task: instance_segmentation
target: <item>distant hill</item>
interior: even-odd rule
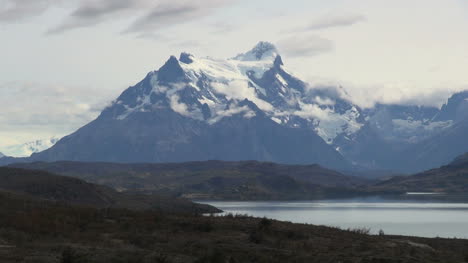
[[[15,163],[19,163],[28,162],[28,158],[19,158],[7,156],[3,156],[1,157],[0,158],[0,166],[5,166],[9,164]]]
[[[0,191],[19,194],[41,199],[102,208],[108,207],[144,210],[148,209],[169,212],[185,212],[189,213],[200,212],[212,212],[217,210],[211,207],[199,205],[183,199],[177,199],[152,195],[137,195],[120,193],[111,188],[90,183],[84,181],[79,179],[55,175],[45,171],[19,169],[17,168],[6,168],[0,168]]]
[[[375,191],[417,192],[433,192],[453,194],[464,194],[468,193],[468,154],[464,154],[456,159],[448,165],[435,169],[430,170],[410,176],[405,176],[395,177],[386,181],[384,181],[372,187]]]
[[[466,153],[456,158],[450,165],[453,166],[468,166],[468,153]]]
[[[165,164],[131,164],[64,162],[45,163],[43,162],[18,164],[13,165],[22,168],[43,170],[58,174],[80,178],[90,182],[104,185],[124,191],[132,191],[148,193],[161,193],[179,197],[185,197],[195,199],[227,199],[231,200],[288,199],[311,199],[352,194],[362,185],[367,184],[367,180],[356,177],[346,176],[338,172],[315,165],[285,165],[253,161],[237,162],[208,161],[204,162],[175,163]]]

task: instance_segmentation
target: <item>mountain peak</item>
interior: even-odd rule
[[[179,61],[186,64],[191,64],[193,61],[193,55],[189,53],[184,52],[183,51],[180,55]]]
[[[253,49],[243,54],[240,54],[233,59],[245,61],[252,61],[271,60],[275,60],[278,55],[278,51],[276,47],[272,43],[263,41],[260,41]]]
[[[185,75],[183,70],[179,63],[179,61],[175,56],[171,56],[167,62],[159,69],[158,74],[158,80],[162,82],[175,82],[183,80],[183,79]]]
[[[457,121],[468,118],[468,91],[464,91],[453,94],[448,100],[447,103],[443,105],[439,114],[436,119],[437,120],[442,121],[453,120]]]
[[[280,55],[277,55],[275,59],[274,64],[276,67],[279,67],[284,65],[283,61]]]

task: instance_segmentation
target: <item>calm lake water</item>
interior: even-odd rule
[[[398,201],[344,200],[346,201],[319,201],[285,202],[199,202],[212,205],[228,213],[239,214],[246,214],[257,217],[265,217],[278,220],[319,225],[335,226],[343,229],[364,227],[370,228],[372,233],[376,234],[381,228],[386,234],[429,237],[468,238],[468,203],[446,203],[436,202]]]

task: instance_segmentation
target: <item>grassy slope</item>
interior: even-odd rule
[[[217,210],[211,207],[199,205],[183,199],[177,199],[153,195],[144,195],[120,193],[111,188],[89,183],[79,179],[62,176],[58,176],[44,171],[0,167],[0,190],[17,193],[43,199],[57,201],[72,204],[84,205],[102,208],[109,207],[139,209],[151,209],[169,212],[185,212],[189,213],[198,212],[211,212]]]
[[[208,217],[113,209],[99,209],[71,206],[27,199],[10,194],[0,193],[0,262],[101,262],[263,262],[435,262],[463,262],[468,259],[466,249],[468,241],[464,240],[413,238],[407,237],[373,236],[355,232],[317,226],[296,224],[240,216],[228,217]]]

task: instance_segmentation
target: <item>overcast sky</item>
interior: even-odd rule
[[[277,45],[287,67],[298,76],[313,85],[333,84],[343,86],[357,103],[365,107],[377,101],[440,105],[449,94],[468,87],[468,1],[462,0],[271,0],[0,0],[0,153],[6,145],[22,143],[35,139],[66,135],[95,118],[103,108],[126,88],[142,79],[149,71],[157,69],[171,56],[186,50],[194,55],[227,58],[250,49],[260,40],[269,41]]]

